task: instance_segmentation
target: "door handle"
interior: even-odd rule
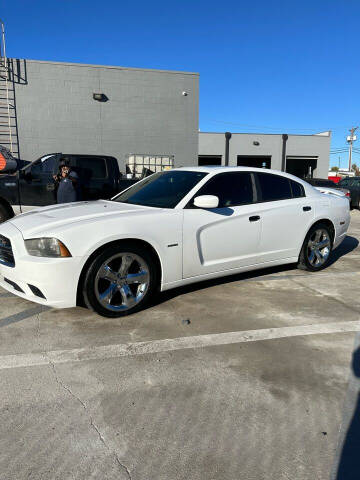
[[[257,216],[251,216],[249,217],[249,221],[252,222],[258,221],[260,220],[260,216],[256,215]]]
[[[303,211],[309,211],[313,208],[310,206],[304,206],[303,209]]]

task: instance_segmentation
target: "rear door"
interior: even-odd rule
[[[85,200],[109,199],[113,196],[114,188],[112,184],[111,175],[106,158],[101,156],[76,156],[78,155],[72,157],[72,162],[79,177],[79,181],[80,199]]]
[[[284,260],[298,256],[306,234],[311,224],[314,217],[314,203],[311,197],[306,197],[304,187],[299,183],[286,177],[269,173],[255,173],[258,196],[259,214],[261,218],[262,229],[259,250],[260,259],[261,263],[272,262],[284,259]]]
[[[255,202],[254,178],[251,172],[229,172],[215,175],[197,192],[184,210],[183,241],[183,277],[186,278],[239,268],[258,263],[258,251],[260,238],[261,222],[257,212],[258,208]],[[219,197],[219,207],[212,209],[201,209],[193,206],[193,199],[200,195],[215,195]]]

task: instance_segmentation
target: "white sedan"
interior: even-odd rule
[[[296,263],[302,268],[312,271],[321,270],[329,264],[331,251],[340,244],[346,235],[350,220],[348,199],[324,195],[307,183],[294,176],[277,171],[239,167],[194,167],[177,169],[151,175],[108,201],[83,202],[47,207],[13,218],[0,226],[0,285],[15,294],[32,301],[58,308],[75,307],[81,297],[87,306],[103,316],[118,317],[137,311],[145,305],[158,289],[162,291],[194,282],[277,265]]]

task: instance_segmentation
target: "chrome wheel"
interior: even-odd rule
[[[309,264],[313,267],[317,268],[322,266],[327,260],[330,254],[331,248],[331,242],[330,238],[329,233],[326,229],[320,228],[313,232],[309,239],[307,247],[307,257]]]
[[[150,279],[149,267],[145,260],[138,255],[124,252],[112,256],[102,264],[95,277],[95,294],[98,301],[105,309],[115,312],[127,310],[137,305],[145,296],[149,287]]]

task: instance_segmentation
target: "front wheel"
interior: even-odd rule
[[[321,270],[327,267],[329,263],[332,246],[332,236],[329,228],[326,224],[320,223],[313,226],[308,233],[303,244],[299,259],[298,268],[314,272]]]
[[[157,288],[157,269],[152,255],[144,248],[125,242],[118,245],[112,245],[97,256],[90,265],[85,276],[83,291],[84,301],[88,308],[105,317],[115,318],[124,316],[135,312],[143,308]]]

